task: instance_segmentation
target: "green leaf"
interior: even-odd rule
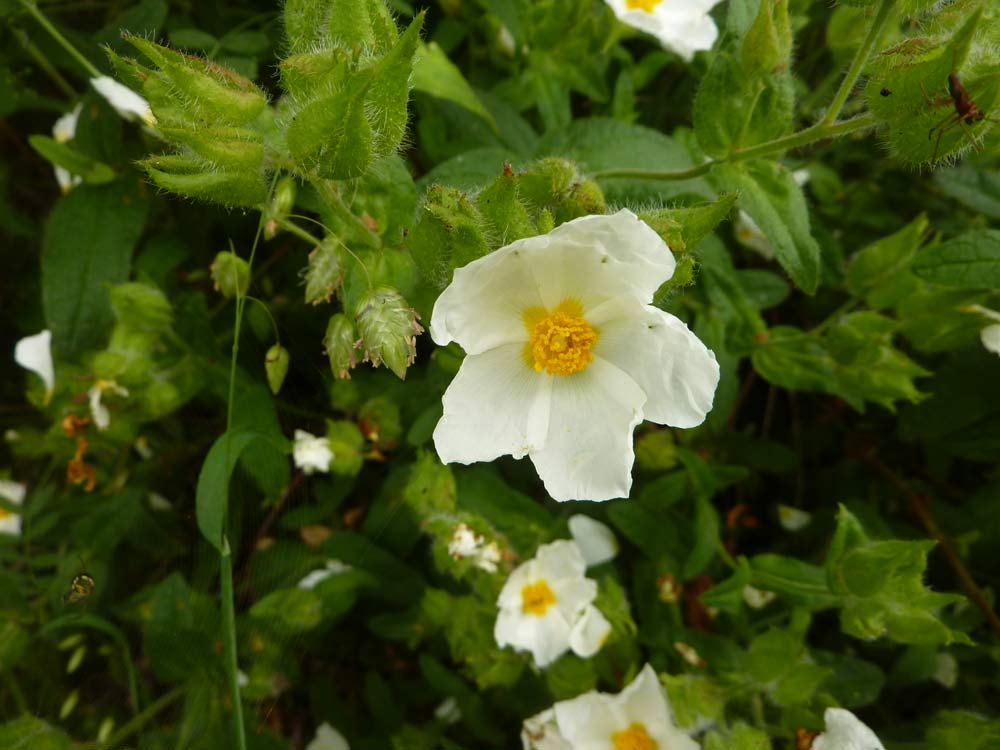
[[[832,356],[819,340],[802,330],[787,326],[778,326],[767,331],[766,336],[757,341],[752,353],[751,359],[755,370],[768,381],[791,390],[813,390],[830,393],[836,391],[836,364]]]
[[[421,43],[414,61],[412,83],[415,90],[438,98],[453,102],[481,117],[497,132],[497,126],[492,116],[477,96],[460,71],[448,58],[446,54],[435,41],[428,44]]]
[[[82,177],[85,182],[92,184],[101,184],[109,182],[115,178],[115,172],[111,167],[86,155],[69,144],[60,143],[47,136],[41,135],[31,135],[28,139],[29,143],[41,156],[49,161],[54,165],[64,168],[72,174]]]
[[[275,444],[270,436],[257,432],[236,429],[225,433],[216,439],[205,458],[197,482],[195,503],[198,527],[205,539],[221,552],[224,548],[225,521],[227,514],[228,492],[229,482],[234,468],[242,453],[254,442],[259,441],[272,445],[276,450],[283,450],[284,446]]]
[[[207,595],[190,587],[180,573],[173,573],[156,586],[148,603],[149,615],[143,635],[143,650],[156,677],[160,680],[181,683],[196,675],[217,677],[221,674],[222,661],[215,647],[220,617],[215,602]]]
[[[1000,745],[1000,720],[992,719],[972,712],[948,710],[938,712],[931,720],[926,733],[927,745],[935,750],[989,750]]]
[[[969,289],[995,289],[1000,287],[1000,230],[984,229],[969,232],[939,244],[927,248],[917,256],[913,263],[913,273],[929,282]]]
[[[45,231],[41,264],[43,306],[48,326],[53,332],[53,346],[65,356],[73,357],[85,350],[97,346],[110,327],[113,316],[107,294],[107,287],[127,280],[132,253],[145,225],[149,204],[132,183],[121,181],[99,186],[82,185],[58,201],[50,216]]]
[[[762,230],[774,248],[776,258],[797,286],[808,294],[814,294],[819,284],[820,247],[811,234],[809,214],[802,188],[796,183],[790,171],[775,162],[767,161],[754,161],[743,165],[718,165],[712,169],[711,176],[723,189],[739,191],[741,205]]]
[[[907,269],[910,262],[926,235],[928,227],[927,215],[921,214],[909,224],[891,235],[879,239],[862,249],[852,258],[847,274],[847,288],[855,296],[869,295]]]
[[[49,724],[45,721],[30,715],[24,714],[16,719],[10,720],[0,726],[0,746],[12,750],[70,750],[70,738],[65,733]]]
[[[286,588],[271,592],[255,603],[250,610],[251,617],[261,621],[265,627],[283,635],[300,633],[316,627],[322,621],[322,602],[318,594],[313,590],[301,588]]]
[[[839,598],[830,590],[823,569],[795,558],[772,554],[760,554],[750,559],[752,571],[752,585],[758,588],[776,593],[793,604],[811,609],[822,609],[835,606]]]
[[[980,213],[993,220],[1000,220],[1000,171],[988,169],[974,163],[967,162],[954,168],[942,170],[935,173],[934,182],[936,187],[971,211]]]

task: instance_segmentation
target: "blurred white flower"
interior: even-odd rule
[[[629,495],[634,458],[632,432],[643,419],[680,428],[700,425],[711,407],[720,372],[714,356],[681,320],[650,305],[656,289],[673,274],[676,263],[670,250],[653,230],[626,209],[610,216],[585,216],[562,225],[546,235],[519,240],[456,270],[452,282],[436,300],[430,330],[436,344],[460,343],[468,355],[443,397],[444,414],[433,433],[436,450],[444,463],[491,461],[502,455],[530,456],[550,496],[557,500],[605,500]]]
[[[25,498],[27,489],[24,484],[10,480],[0,480],[0,497],[7,501],[12,505],[21,506]],[[21,515],[0,505],[0,534],[21,535]]]
[[[1000,354],[1000,324],[994,324],[983,328],[980,332],[981,344],[989,351],[996,354]]]
[[[568,519],[568,524],[571,535],[581,552],[587,567],[592,567],[613,559],[618,554],[618,543],[611,529],[603,523],[583,514],[575,514]]]
[[[293,453],[294,464],[306,474],[311,474],[316,471],[327,472],[334,455],[329,445],[327,437],[317,437],[306,431],[297,429],[294,434]]]
[[[957,682],[959,669],[957,660],[953,655],[947,652],[940,652],[936,654],[935,665],[935,670],[933,675],[933,679],[944,687],[950,689],[954,688]]]
[[[82,103],[78,103],[74,109],[58,118],[54,124],[52,130],[53,139],[60,144],[65,144],[74,139],[77,125],[82,108]],[[74,175],[64,168],[59,166],[54,166],[55,178],[64,194],[83,181],[80,176]]]
[[[688,63],[693,59],[695,52],[711,49],[718,36],[718,28],[708,12],[722,0],[605,0],[617,17],[624,23],[656,37],[662,46],[674,52]]]
[[[652,668],[647,664],[633,681],[621,693],[614,695],[592,691],[570,700],[557,702],[552,708],[526,721],[522,730],[522,742],[525,750],[698,750],[698,744],[675,725],[666,694]]]
[[[776,599],[776,595],[772,592],[759,589],[750,585],[746,585],[742,590],[742,597],[747,606],[753,609],[761,609],[765,607]]]
[[[118,113],[123,118],[130,121],[139,120],[151,127],[155,127],[157,123],[147,100],[131,89],[108,76],[99,76],[89,80],[92,86]]]
[[[535,557],[516,568],[505,583],[497,602],[499,612],[494,630],[495,641],[501,646],[510,645],[517,649],[530,651],[537,667],[545,667],[570,649],[583,658],[591,656],[599,650],[611,629],[610,624],[592,603],[597,596],[597,583],[584,577],[585,565],[581,552],[575,543],[567,540],[559,540],[539,547]]]
[[[297,587],[305,589],[312,589],[321,582],[334,575],[343,573],[351,569],[351,567],[339,560],[333,559],[326,560],[325,567],[312,571],[305,576],[298,582]]]
[[[51,331],[44,330],[37,334],[20,339],[15,346],[14,354],[15,362],[22,367],[39,375],[42,379],[46,386],[46,404],[54,391],[55,379],[54,368],[51,350]]]
[[[110,412],[102,401],[104,393],[108,392],[125,398],[129,397],[129,391],[113,380],[98,379],[93,386],[89,389],[88,394],[91,418],[98,431],[105,431],[110,425]]]
[[[835,708],[827,708],[824,714],[824,719],[826,731],[814,739],[811,750],[884,750],[883,745],[875,734],[853,714],[845,709]]]
[[[148,500],[151,510],[158,511],[168,511],[173,510],[173,505],[167,498],[158,492],[153,491],[148,494]]]
[[[805,511],[786,505],[780,504],[777,506],[779,522],[783,529],[787,531],[796,532],[802,529],[811,522],[811,514]]]
[[[550,708],[525,720],[522,726],[521,737],[523,750],[573,750],[568,741],[562,736],[556,723],[554,709]]]
[[[483,534],[476,534],[466,523],[459,523],[456,528],[448,545],[448,552],[456,560],[461,559],[472,558],[475,566],[491,573],[495,573],[501,558],[500,550],[495,541],[486,543]]]
[[[343,735],[328,723],[324,721],[317,729],[315,738],[306,746],[306,750],[349,750],[349,745]]]
[[[461,720],[462,714],[455,697],[448,697],[435,709],[434,714],[436,718],[449,725],[454,724]]]

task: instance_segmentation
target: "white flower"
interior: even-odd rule
[[[147,100],[128,87],[107,76],[98,76],[90,80],[91,84],[119,114],[123,118],[130,121],[140,120],[150,127],[155,127],[157,123]]]
[[[455,559],[473,558],[474,565],[490,573],[495,573],[501,558],[500,550],[495,541],[486,543],[483,534],[476,534],[466,523],[459,523],[454,532],[448,544],[448,552]]]
[[[99,431],[105,431],[110,425],[110,412],[102,402],[103,394],[109,392],[125,398],[129,397],[129,391],[112,380],[98,379],[88,392],[91,419]]]
[[[613,559],[618,554],[618,543],[611,529],[604,524],[583,514],[575,514],[568,519],[568,524],[571,535],[581,552],[587,567],[592,567]]]
[[[605,0],[619,19],[628,25],[655,36],[664,47],[674,52],[688,63],[697,51],[711,49],[718,36],[718,30],[709,12],[720,0]]]
[[[1000,354],[1000,324],[994,324],[983,328],[980,332],[981,344],[989,351],[996,354]]]
[[[570,744],[561,734],[555,720],[555,712],[552,707],[542,712],[525,720],[522,726],[521,737],[523,750],[573,750]]]
[[[461,720],[462,714],[460,707],[454,697],[448,697],[435,709],[434,714],[436,718],[449,725],[454,724]]]
[[[517,649],[530,651],[538,668],[546,666],[570,649],[585,658],[597,652],[610,632],[612,626],[592,604],[597,594],[597,583],[584,577],[585,565],[580,549],[571,541],[559,540],[539,547],[535,558],[524,563],[512,572],[498,598],[499,613],[493,632],[499,646],[511,645]]]
[[[845,709],[835,708],[827,708],[824,714],[826,731],[815,738],[811,750],[884,750],[883,745],[874,733],[853,714]]]
[[[805,511],[786,505],[778,504],[778,516],[780,525],[787,531],[796,532],[806,527],[811,521],[811,514]]]
[[[311,474],[316,471],[328,472],[330,463],[334,457],[327,437],[317,437],[306,431],[297,429],[294,434],[293,456],[294,464],[306,474]]]
[[[52,130],[53,139],[60,144],[65,144],[74,139],[79,116],[82,110],[82,103],[78,103],[74,109],[58,118],[54,124]],[[55,177],[63,193],[65,193],[82,182],[82,178],[71,173],[66,169],[60,166],[54,166]]]
[[[624,748],[650,750],[698,750],[698,744],[675,725],[666,695],[653,669],[647,664],[633,681],[620,694],[612,695],[593,691],[570,700],[558,702],[553,706],[554,724],[538,721],[547,717],[546,711],[531,720],[535,722],[532,728],[542,730],[552,744],[525,744],[525,748],[537,748],[541,750],[616,750]],[[557,734],[564,744],[558,744],[553,736]],[[527,732],[522,731],[522,741]]]
[[[0,497],[16,506],[22,505],[25,497],[27,488],[24,484],[9,480],[0,480]],[[21,516],[0,505],[0,534],[21,535]]]
[[[433,433],[437,452],[444,463],[490,461],[507,454],[520,458],[528,454],[553,499],[605,500],[629,495],[633,457],[632,431],[644,419],[677,427],[699,426],[711,407],[720,372],[713,353],[677,318],[650,305],[655,290],[674,273],[676,262],[670,250],[653,230],[626,209],[613,215],[584,217],[568,222],[546,235],[519,240],[455,271],[453,281],[438,298],[432,314],[431,334],[439,346],[457,341],[468,354],[443,398],[444,414]]]
[[[317,569],[309,573],[300,580],[297,586],[304,589],[312,589],[321,582],[332,576],[344,573],[352,568],[338,559],[330,559],[326,561],[324,568]]]
[[[54,368],[51,350],[51,331],[44,330],[38,334],[20,339],[15,346],[14,354],[15,362],[22,367],[39,375],[42,379],[46,386],[46,404],[54,391],[55,379]]]
[[[152,510],[160,512],[173,510],[173,505],[166,497],[159,493],[154,491],[151,491],[148,496],[148,502],[151,509]]]
[[[306,750],[349,750],[349,745],[345,738],[334,728],[329,723],[323,722],[317,729],[316,737],[306,746]]]
[[[773,592],[759,589],[750,585],[746,585],[742,590],[742,597],[747,606],[753,609],[758,610],[764,608],[776,599],[776,595]]]

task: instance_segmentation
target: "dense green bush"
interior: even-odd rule
[[[1000,747],[1000,473],[1000,171],[998,161],[1000,10],[991,0],[849,0],[835,7],[811,0],[447,0],[424,8],[394,0],[288,0],[284,3],[0,2],[2,310],[7,348],[0,453],[0,748],[294,748],[711,750],[974,750]]]

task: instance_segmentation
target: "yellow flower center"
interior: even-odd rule
[[[652,13],[654,8],[663,0],[626,0],[626,7],[631,10],[637,9],[642,10],[648,13]]]
[[[557,375],[568,375],[584,370],[593,360],[592,349],[598,338],[598,331],[582,317],[582,306],[576,300],[566,299],[550,312],[540,307],[528,308],[523,316],[526,327],[531,335],[526,351],[526,358],[536,371]]]
[[[1,519],[14,515],[14,514],[2,507],[0,507],[0,519]]]
[[[526,614],[530,614],[538,616],[544,615],[548,608],[556,602],[556,598],[546,581],[543,579],[534,582],[523,587],[522,592],[522,611]]]
[[[614,750],[655,750],[659,747],[657,742],[650,737],[643,724],[636,722],[631,724],[628,728],[622,731],[613,733],[611,738],[613,743]]]

